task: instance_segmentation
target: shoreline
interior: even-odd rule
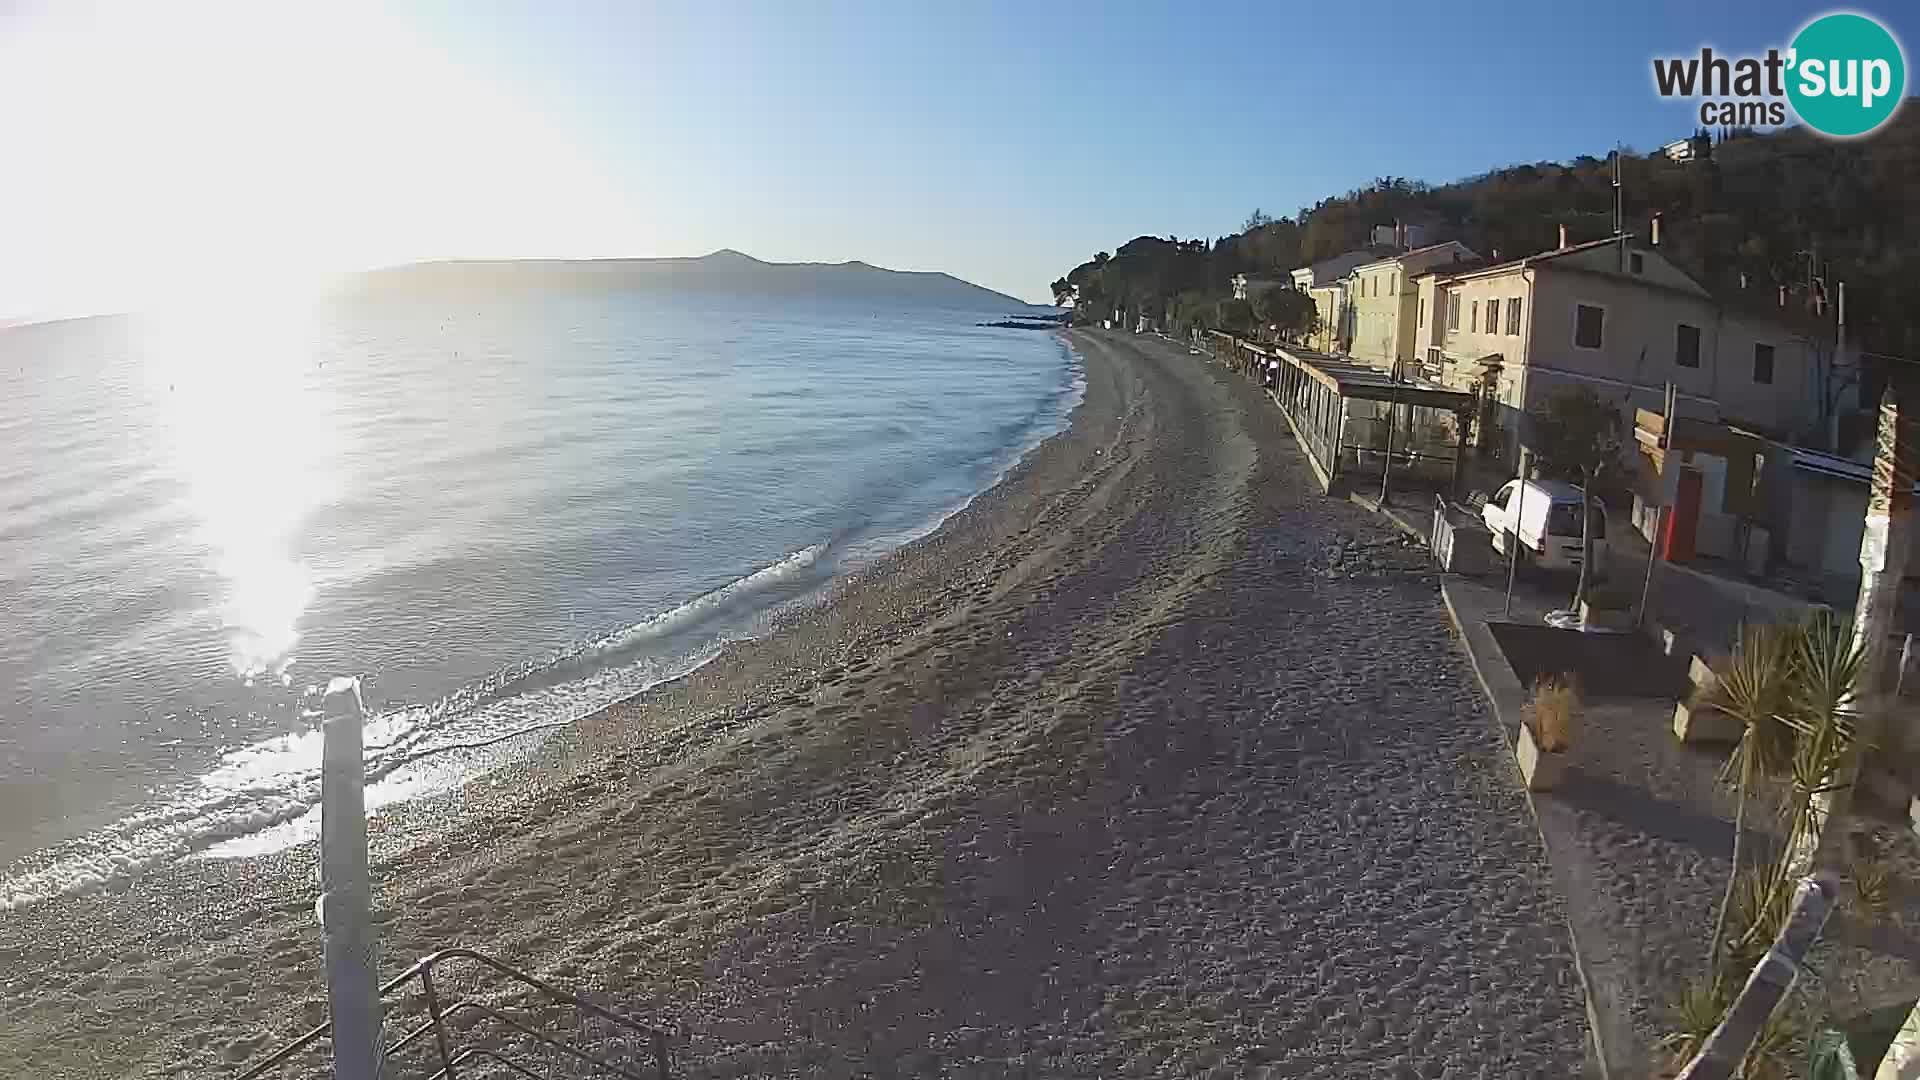
[[[1473,763],[1499,761],[1475,690],[1450,644],[1433,584],[1382,550],[1376,574],[1333,573],[1329,542],[1388,535],[1356,508],[1309,495],[1306,466],[1255,391],[1164,341],[1075,332],[1087,386],[1066,427],[937,528],[833,586],[832,596],[672,683],[557,732],[529,758],[375,821],[373,867],[386,973],[439,945],[475,946],[674,1031],[680,1068],[708,1077],[777,1074],[1162,1075],[1299,1059],[1354,1068],[1578,1069],[1583,1026],[1568,951],[1523,801]],[[0,998],[0,1054],[39,1076],[93,1077],[182,1066],[225,1075],[322,1016],[310,846],[243,864],[180,863],[113,894],[68,899],[0,919],[0,959],[21,974]]]
[[[1050,366],[1060,380],[1035,398],[1030,412],[1007,443],[960,467],[956,474],[981,486],[956,502],[933,503],[908,524],[874,524],[844,543],[832,536],[622,629],[567,647],[545,662],[525,664],[476,679],[426,703],[391,703],[367,717],[371,725],[384,715],[436,709],[500,678],[516,681],[615,643],[623,636],[706,606],[783,569],[800,557],[820,557],[828,573],[799,591],[740,607],[713,630],[711,641],[675,647],[659,676],[581,713],[488,733],[483,754],[464,741],[392,764],[369,757],[369,799],[387,817],[405,804],[449,793],[497,766],[501,758],[527,754],[529,743],[680,679],[714,660],[728,640],[752,639],[770,633],[785,609],[817,604],[848,577],[929,534],[1003,480],[1037,445],[1067,430],[1084,389],[1084,362],[1063,338]],[[217,828],[154,840],[140,836],[138,822],[169,819],[192,803],[195,782],[220,766],[216,761],[148,788],[149,800],[85,811],[81,831],[37,842],[0,861],[0,869],[16,871],[12,878],[0,878],[0,916],[48,903],[62,896],[125,888],[128,882],[182,860],[261,858],[317,838],[317,799],[275,807],[270,817],[232,829]],[[270,735],[228,752],[256,749],[300,734],[298,730]],[[383,794],[380,786],[391,782],[399,794]]]

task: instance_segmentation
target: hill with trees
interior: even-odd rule
[[[505,294],[552,288],[625,290],[651,288],[722,291],[774,295],[799,295],[988,312],[1031,310],[1031,306],[1019,299],[943,273],[892,270],[857,261],[837,263],[772,263],[727,248],[704,256],[687,258],[457,260],[405,265],[362,273],[350,282],[348,288],[369,293],[400,291],[410,295],[435,291],[468,294]]]
[[[1661,217],[1661,250],[1717,295],[1730,295],[1745,279],[1750,297],[1784,286],[1802,308],[1843,280],[1847,287],[1849,337],[1867,350],[1920,361],[1920,357],[1920,211],[1920,112],[1910,101],[1883,130],[1861,140],[1830,140],[1798,127],[1765,132],[1723,130],[1706,161],[1673,162],[1661,153],[1621,152],[1625,228],[1644,237],[1652,216]],[[1404,177],[1381,177],[1368,187],[1325,199],[1287,219],[1255,211],[1238,233],[1209,240],[1140,236],[1075,268],[1053,284],[1058,298],[1078,292],[1077,319],[1097,322],[1119,309],[1179,326],[1228,326],[1245,314],[1227,300],[1234,275],[1274,275],[1366,245],[1374,226],[1404,222],[1425,225],[1429,241],[1457,239],[1492,259],[1510,259],[1553,248],[1563,223],[1575,243],[1612,234],[1613,164],[1603,155],[1510,166],[1438,186]]]

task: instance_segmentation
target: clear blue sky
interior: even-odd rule
[[[1033,300],[1074,263],[1141,233],[1213,236],[1234,230],[1255,205],[1281,215],[1387,174],[1441,182],[1504,164],[1602,152],[1616,141],[1646,149],[1692,130],[1692,106],[1659,101],[1651,88],[1650,57],[1781,45],[1825,6],[1781,3],[1444,4],[1357,0],[1306,5],[960,4],[451,5],[393,13],[331,7],[263,14],[257,8],[113,9],[80,17],[57,8],[0,15],[1,130],[20,132],[1,195],[0,316],[118,303],[147,289],[271,264],[290,273],[451,256],[680,255],[731,247],[777,261],[861,259],[898,268],[944,270]],[[1911,6],[1863,6],[1908,42],[1920,28]]]

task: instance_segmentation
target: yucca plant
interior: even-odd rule
[[[1854,641],[1849,626],[1825,611],[1808,619],[1797,636],[1787,706],[1780,718],[1797,734],[1792,777],[1792,795],[1787,808],[1789,839],[1787,854],[1795,877],[1804,872],[1819,858],[1838,855],[1837,845],[1844,825],[1832,812],[1834,795],[1845,787],[1837,777],[1850,755],[1860,750],[1857,688],[1863,655]]]
[[[1716,682],[1695,693],[1694,706],[1718,708],[1743,724],[1743,734],[1721,773],[1721,779],[1736,786],[1737,796],[1732,863],[1710,946],[1708,965],[1710,977],[1717,977],[1729,911],[1741,873],[1747,803],[1757,779],[1785,777],[1791,770],[1795,740],[1794,731],[1778,719],[1789,701],[1793,657],[1797,651],[1800,627],[1762,625],[1742,627],[1734,653],[1715,669]]]
[[[1855,859],[1850,866],[1855,911],[1862,916],[1878,922],[1889,918],[1892,908],[1891,872],[1887,863],[1879,858]]]
[[[1696,695],[1696,703],[1720,709],[1743,723],[1743,735],[1721,776],[1738,786],[1733,861],[1709,953],[1709,970],[1714,979],[1745,970],[1782,926],[1795,881],[1807,872],[1831,819],[1832,796],[1840,787],[1839,776],[1858,739],[1855,692],[1861,656],[1847,625],[1826,611],[1794,625],[1743,627],[1735,652],[1716,669],[1716,685]],[[1749,874],[1741,871],[1746,806],[1755,782],[1762,777],[1789,781],[1789,793],[1782,809],[1788,839],[1784,853],[1772,865]],[[1728,933],[1728,915],[1740,891],[1741,926]],[[1730,973],[1721,966],[1729,954],[1736,961]]]
[[[1697,1055],[1732,1003],[1733,993],[1724,980],[1714,977],[1707,977],[1690,982],[1683,987],[1671,1006],[1672,1030],[1658,1040],[1658,1047],[1671,1055],[1677,1068]]]
[[[1670,1055],[1673,1070],[1681,1069],[1698,1054],[1730,1008],[1740,985],[1721,978],[1705,978],[1689,983],[1683,988],[1671,1007],[1673,1030],[1658,1040],[1658,1047]],[[1790,1051],[1800,1031],[1783,1008],[1769,1018],[1734,1075],[1742,1080],[1770,1080],[1786,1076]]]

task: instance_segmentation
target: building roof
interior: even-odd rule
[[[1872,482],[1873,466],[1805,447],[1789,447],[1793,468],[1800,470],[1868,485]],[[1920,494],[1920,483],[1916,483],[1914,489],[1916,494]]]
[[[1417,278],[1430,275],[1455,278],[1465,278],[1507,272],[1545,263],[1574,254],[1612,245],[1619,242],[1619,237],[1615,236],[1568,246],[1502,262],[1489,264],[1482,262],[1479,266],[1463,270],[1453,266],[1442,265],[1413,275]],[[1629,233],[1627,237],[1630,244],[1632,237]]]
[[[1296,269],[1291,273],[1298,274],[1304,271],[1310,275],[1314,284],[1320,284],[1330,279],[1342,276],[1355,267],[1379,257],[1374,251],[1362,248],[1350,250],[1341,254]]]
[[[1448,240],[1403,252],[1391,254],[1354,266],[1353,271],[1401,261],[1436,252],[1451,247],[1457,247],[1471,258],[1478,258],[1477,254],[1459,240]]]

